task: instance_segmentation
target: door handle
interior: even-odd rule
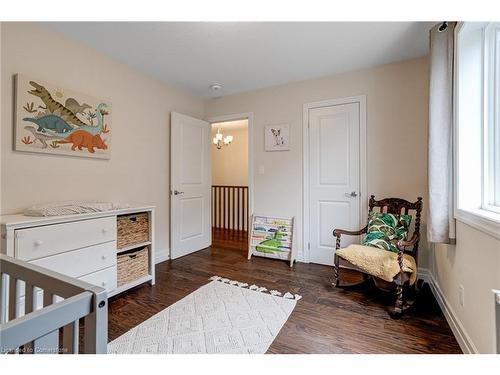
[[[175,190],[174,189],[173,194],[176,195],[184,194],[184,192],[182,191]]]
[[[358,193],[354,191],[353,191],[349,193],[345,193],[346,198],[347,197],[351,197],[354,198],[358,196]]]

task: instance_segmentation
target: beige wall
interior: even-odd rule
[[[212,138],[214,137],[219,127],[224,135],[231,135],[234,137],[231,145],[222,147],[221,149],[217,149],[215,145],[212,145],[212,185],[229,185],[248,186],[248,120],[239,120],[216,124],[212,124]]]
[[[2,214],[18,212],[30,205],[43,202],[80,199],[97,199],[111,201],[151,204],[157,206],[156,220],[157,246],[158,251],[166,251],[169,247],[169,132],[170,111],[176,111],[202,118],[205,106],[202,100],[167,86],[125,65],[115,61],[83,45],[70,40],[44,26],[31,23],[2,23],[1,43],[1,134]],[[22,73],[85,93],[111,99],[113,112],[113,128],[111,154],[111,160],[102,160],[22,153],[12,151],[13,121],[13,93],[12,76],[16,73]]]
[[[496,353],[495,331],[494,300],[492,289],[500,289],[500,241],[461,222],[457,222],[457,245],[438,245],[431,251],[430,270],[451,312],[458,321],[468,340],[473,346],[472,350],[481,353]],[[459,302],[459,285],[464,286],[464,306],[462,307]]]
[[[295,216],[297,225],[294,246],[297,246],[298,256],[302,256],[302,193],[302,107],[303,103],[365,94],[367,98],[367,167],[368,193],[381,197],[397,196],[411,200],[424,196],[424,206],[427,202],[427,135],[428,113],[428,68],[426,57],[359,71],[223,97],[206,101],[206,117],[248,112],[254,112],[253,138],[254,188],[254,212],[279,216]],[[286,152],[264,152],[264,127],[268,125],[290,123],[291,150]],[[427,263],[426,244],[423,240],[420,260],[425,267]],[[264,174],[258,174],[259,167],[264,168]]]

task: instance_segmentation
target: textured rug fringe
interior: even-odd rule
[[[238,287],[256,291],[258,292],[265,293],[269,294],[273,296],[278,296],[283,298],[299,300],[303,297],[297,294],[293,294],[289,292],[284,293],[284,294],[276,290],[269,291],[264,287],[260,287],[254,284],[250,285],[250,286],[246,283],[241,282],[225,278],[218,276],[212,276],[209,280],[213,281],[217,281]]]

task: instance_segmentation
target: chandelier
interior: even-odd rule
[[[220,131],[220,128],[219,128],[214,138],[213,139],[213,144],[216,145],[217,149],[221,149],[223,145],[227,146],[231,144],[233,140],[233,136],[231,135],[224,136]]]

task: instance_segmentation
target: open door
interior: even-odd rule
[[[209,123],[201,120],[177,113],[171,112],[171,167],[170,196],[171,258],[174,259],[191,253],[207,247],[211,245],[211,204],[210,200],[211,196],[211,128]]]

